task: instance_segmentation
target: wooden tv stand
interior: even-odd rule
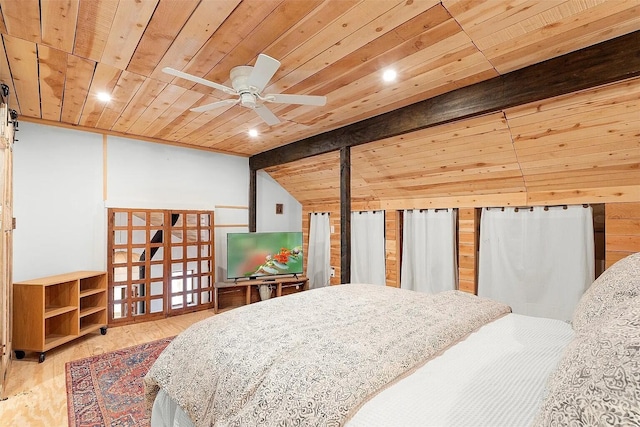
[[[304,290],[308,290],[308,278],[304,276],[299,276],[297,277],[280,277],[268,279],[246,279],[233,282],[217,282],[214,286],[214,312],[218,314],[219,304],[219,297],[218,293],[219,289],[242,287],[245,287],[245,305],[251,304],[251,292],[252,286],[258,287],[261,285],[276,285],[276,297],[282,296],[282,291],[283,287],[292,286],[298,286],[302,285]]]

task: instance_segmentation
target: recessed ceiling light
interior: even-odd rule
[[[258,131],[255,129],[250,129],[248,132],[249,136],[253,137],[257,137],[258,135]]]
[[[397,75],[396,71],[391,69],[388,69],[384,71],[383,76],[383,80],[387,82],[391,82],[396,80]]]
[[[104,102],[108,102],[111,100],[111,96],[108,93],[104,92],[99,92],[97,93],[97,97],[100,101]]]

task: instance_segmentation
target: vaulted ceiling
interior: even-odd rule
[[[18,111],[21,119],[67,125],[156,141],[249,156],[346,125],[595,44],[640,29],[640,1],[608,0],[496,0],[483,2],[475,0],[124,0],[0,0],[3,49],[0,55],[0,80],[10,86],[10,107]],[[253,65],[259,53],[269,54],[283,63],[264,92],[323,95],[329,99],[325,107],[269,105],[282,122],[269,128],[254,112],[237,105],[198,114],[189,109],[227,97],[223,92],[163,73],[162,67],[169,67],[229,86],[229,71],[236,65]],[[471,125],[480,132],[486,124],[506,136],[507,118],[499,115]],[[382,161],[371,147],[356,150],[354,162],[377,164]],[[382,82],[381,72],[393,67],[399,75],[395,83]],[[96,96],[101,90],[112,95],[112,100],[104,105]],[[248,128],[256,128],[261,134],[255,139],[247,135]],[[472,136],[458,140],[460,145],[471,144]],[[494,150],[509,142],[496,139]],[[513,185],[522,186],[522,174]],[[507,181],[512,172],[501,171]]]

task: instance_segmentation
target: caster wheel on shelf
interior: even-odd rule
[[[40,352],[39,359],[39,363],[43,363],[45,359],[45,354],[43,351],[41,354]]]
[[[16,350],[15,353],[16,358],[19,359],[23,359],[25,357],[25,353],[24,351]]]
[[[101,335],[106,335],[107,331],[107,327],[105,326],[106,327],[101,327],[100,329]]]

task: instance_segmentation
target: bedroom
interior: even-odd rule
[[[13,82],[9,100],[19,102],[20,130],[15,148],[14,281],[80,269],[106,269],[106,206],[211,209],[224,216],[218,224],[251,224],[251,169],[247,157],[489,78],[639,30],[637,2],[594,3],[584,12],[576,1],[546,7],[547,2],[530,2],[537,7],[516,9],[510,19],[492,18],[493,23],[520,29],[519,21],[532,25],[515,37],[506,29],[498,36],[514,38],[481,52],[472,42],[492,42],[474,22],[495,13],[480,4],[466,13],[462,2],[362,2],[259,2],[187,2],[181,19],[170,2],[142,2],[139,11],[126,2],[99,2],[101,10],[86,11],[91,2],[70,2],[77,27],[54,24],[64,19],[51,8],[38,11],[38,2],[0,2],[4,19],[2,82]],[[400,138],[352,147],[351,210],[387,210],[387,284],[397,285],[398,269],[394,218],[398,209],[459,207],[462,222],[460,241],[475,242],[475,207],[597,203],[629,215],[626,224],[637,224],[639,196],[637,94],[637,55],[617,60],[636,68],[633,78],[612,85],[539,103],[560,118],[553,129],[575,132],[577,141],[596,138],[601,142],[582,152],[569,144],[561,150],[551,138],[545,145],[552,151],[520,158],[514,148],[511,157],[478,154],[470,139],[498,150],[505,144],[526,147],[513,125],[512,114],[526,117],[526,107],[511,106],[493,114],[420,131],[419,138],[446,139],[466,130],[473,136],[459,141],[460,153],[474,152],[471,167],[467,158],[430,163],[427,172],[412,172],[413,190],[385,171],[389,164],[402,164]],[[330,211],[335,231],[331,237],[334,284],[344,281],[341,255],[340,154],[336,151],[282,165],[271,165],[257,172],[256,229],[308,229],[308,214],[313,211]],[[218,100],[222,94],[163,75],[161,68],[167,64],[224,84],[232,66],[252,63],[261,51],[284,61],[273,91],[328,95],[327,107],[274,107],[283,124],[269,128],[252,112],[236,107],[199,114],[186,112],[190,107]],[[614,225],[607,228],[607,263],[613,262],[625,252],[637,251],[637,230]],[[475,289],[473,245],[460,244],[460,286]],[[184,27],[190,31],[202,24],[221,25],[216,37],[188,45],[186,36],[173,37]],[[377,72],[382,61],[399,62],[399,86],[382,86]],[[106,108],[90,97],[98,81],[110,86],[118,97]],[[544,113],[521,125],[546,130]],[[256,141],[247,137],[245,123],[258,127],[262,136]],[[95,22],[111,13],[112,33]],[[606,72],[584,70],[585,77],[606,79]],[[241,206],[249,209],[223,213],[217,206]],[[143,21],[131,34],[129,18]],[[284,204],[284,215],[275,215],[274,203]],[[73,32],[71,36],[46,32],[57,28]],[[424,43],[434,36],[444,38],[440,44]],[[66,128],[52,126],[58,121],[74,124]],[[162,56],[177,58],[175,63],[165,64]],[[204,9],[227,6],[227,13]],[[220,49],[219,37],[232,43]],[[201,150],[184,149],[191,143]],[[592,174],[596,165],[604,172]],[[20,80],[11,78],[19,70]]]

